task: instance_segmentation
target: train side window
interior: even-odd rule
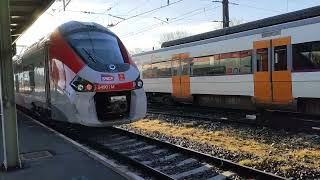
[[[143,78],[147,79],[148,78],[152,78],[153,77],[152,66],[151,64],[145,64],[144,66],[143,64],[142,71]]]
[[[190,65],[188,60],[185,60],[181,61],[181,75],[189,75],[191,70],[190,69]]]
[[[23,93],[27,94],[25,93],[30,93],[31,87],[30,89],[30,84],[29,71],[24,71],[23,74],[23,84],[24,88],[23,89]]]
[[[170,77],[172,76],[171,67],[171,62],[169,61],[167,62],[161,62],[152,64],[152,68],[155,76],[155,78],[165,78]]]
[[[316,41],[318,42],[311,42],[298,44],[294,44],[293,47],[293,69],[296,71],[305,71],[320,70],[320,41]]]
[[[211,66],[210,70],[209,75],[221,75],[225,74],[225,68],[220,64],[222,64],[220,58],[222,57],[219,55],[213,55],[215,56],[210,56],[210,64]]]
[[[29,70],[29,81],[30,91],[32,91],[33,92],[35,88],[35,74],[33,65],[30,65]]]
[[[287,70],[287,46],[278,46],[274,48],[274,71],[278,71]]]
[[[241,53],[240,68],[240,72],[241,74],[245,74],[252,73],[252,51],[250,50],[246,51],[242,51]]]
[[[23,91],[23,74],[24,73],[20,72],[18,74],[19,84],[18,88],[19,86],[19,92],[22,93]]]
[[[14,79],[15,85],[14,89],[15,87],[15,92],[18,93],[19,93],[19,75],[17,74],[15,74]]]
[[[262,49],[257,49],[257,71],[260,72],[268,71],[268,66],[269,68],[268,63],[268,48],[264,48]]]
[[[179,74],[178,75],[180,66],[180,61],[178,60],[173,60],[171,61],[172,67],[172,76],[178,76]]]
[[[243,51],[227,53],[222,54],[218,55],[213,55],[211,56],[194,58],[191,64],[190,63],[191,69],[191,75],[194,76],[211,76],[215,75],[238,74],[244,74],[251,73],[252,71],[252,51],[248,50],[249,51]]]
[[[241,53],[239,52],[230,52],[232,53],[227,53],[221,54],[220,59],[220,65],[224,66],[225,72],[225,74],[239,74],[240,72],[240,61]]]
[[[212,56],[202,57],[194,58],[190,64],[190,74],[193,76],[209,76],[221,74],[221,70],[220,66],[219,55],[214,55]]]
[[[191,65],[190,63],[191,70],[192,68],[191,73],[191,75],[194,76],[203,76],[207,75],[208,70],[210,66],[210,64],[209,57],[198,57],[193,59]]]
[[[226,60],[222,58],[218,61],[220,62],[220,67],[221,69],[219,75],[225,75],[227,72],[227,60]]]

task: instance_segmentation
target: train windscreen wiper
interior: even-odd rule
[[[82,48],[86,53],[91,60],[96,63],[97,62],[93,56],[87,49],[83,48]]]

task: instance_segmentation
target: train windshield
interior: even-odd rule
[[[120,49],[116,37],[106,33],[101,32],[89,31],[84,31],[86,32],[81,32],[70,34],[67,38],[72,47],[81,55],[89,66],[93,66],[97,67],[106,65],[111,64],[123,64],[124,60]]]

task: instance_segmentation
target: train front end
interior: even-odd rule
[[[127,123],[143,118],[146,113],[146,96],[143,87],[143,83],[138,69],[132,60],[125,47],[118,37],[113,33],[104,27],[95,23],[72,22],[61,25],[51,38],[51,45],[49,49],[51,69],[51,75],[55,85],[62,92],[54,92],[57,94],[62,93],[66,102],[61,102],[56,98],[51,98],[52,104],[58,113],[63,114],[68,122],[82,124],[88,126],[108,126]]]

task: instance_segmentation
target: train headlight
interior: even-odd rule
[[[90,92],[94,91],[94,87],[93,84],[86,80],[78,76],[77,75],[71,83],[71,85],[76,91],[81,92]]]
[[[78,84],[77,89],[79,91],[83,91],[84,90],[84,86],[82,84]]]
[[[142,88],[143,86],[143,82],[139,77],[135,82],[135,88],[138,89]]]
[[[138,80],[136,84],[136,85],[138,88],[142,88],[143,86],[143,81],[142,80]]]

